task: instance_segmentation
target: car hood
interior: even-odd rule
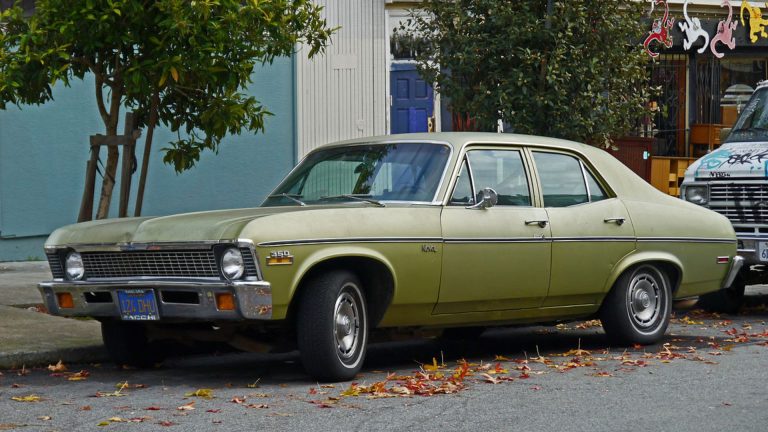
[[[245,225],[256,219],[275,214],[305,211],[311,207],[290,206],[292,207],[279,207],[221,210],[180,214],[167,216],[155,217],[109,219],[82,223],[66,226],[53,232],[45,245],[51,246],[70,244],[108,244],[133,242],[138,243],[161,242],[210,241],[237,239]]]
[[[767,178],[766,164],[768,166],[768,142],[727,143],[717,149],[694,162],[686,171],[686,180],[717,178],[721,179],[734,178]]]

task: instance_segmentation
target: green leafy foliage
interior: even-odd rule
[[[652,90],[647,83],[647,59],[638,41],[646,30],[641,22],[643,3],[627,1],[598,2],[593,0],[553,0],[552,14],[547,14],[547,0],[530,0],[502,2],[495,0],[425,0],[411,14],[410,25],[404,25],[398,31],[402,37],[420,39],[418,56],[420,73],[448,98],[452,113],[471,116],[475,130],[495,130],[499,117],[512,126],[514,132],[552,136],[607,145],[610,137],[625,134],[645,112]]]
[[[8,104],[44,104],[52,99],[51,87],[60,81],[66,85],[91,73],[95,75],[97,100],[107,135],[115,135],[121,108],[134,110],[141,127],[163,124],[178,134],[178,140],[166,146],[164,160],[179,172],[193,167],[204,150],[217,151],[222,139],[229,134],[264,131],[264,118],[271,113],[255,98],[244,93],[256,65],[270,63],[277,57],[291,55],[297,43],[307,44],[310,57],[324,50],[333,32],[321,17],[321,8],[308,0],[37,0],[34,14],[26,18],[19,5],[3,11],[0,19],[0,110]]]

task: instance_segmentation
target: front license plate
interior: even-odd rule
[[[760,261],[764,261],[762,262],[768,261],[768,242],[761,241],[759,242],[758,243],[758,249],[759,257]]]
[[[122,320],[135,321],[144,321],[159,320],[159,315],[154,290],[150,289],[132,289],[128,290],[118,290],[117,293]]]

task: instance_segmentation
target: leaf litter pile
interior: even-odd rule
[[[246,412],[261,412],[271,416],[291,416],[289,403],[306,403],[319,409],[362,408],[361,401],[377,399],[433,397],[452,395],[487,385],[520,385],[527,391],[542,391],[542,384],[535,382],[537,377],[548,374],[578,373],[597,379],[608,379],[647,368],[659,367],[673,362],[688,361],[717,366],[720,356],[727,355],[735,346],[746,345],[768,348],[768,331],[765,324],[735,323],[716,314],[694,311],[680,317],[672,317],[674,331],[670,330],[662,345],[645,347],[638,345],[621,350],[597,349],[582,349],[580,338],[576,347],[565,352],[541,354],[536,346],[536,353],[523,353],[519,356],[497,355],[487,361],[459,359],[451,362],[445,361],[441,353],[424,363],[418,363],[411,373],[375,371],[360,374],[355,382],[334,384],[317,384],[300,391],[283,384],[275,387],[275,394],[262,393],[258,380],[244,385],[225,384],[221,389],[199,388],[166,397],[168,403],[162,406],[131,406],[126,400],[141,404],[141,391],[152,386],[126,381],[115,383],[112,387],[81,395],[92,400],[87,403],[57,401],[38,393],[27,391],[24,381],[31,372],[28,368],[0,372],[0,397],[15,403],[41,407],[48,403],[71,405],[74,410],[84,413],[92,410],[91,405],[101,405],[98,400],[103,400],[121,415],[104,416],[95,425],[106,428],[117,423],[122,429],[133,423],[150,423],[163,427],[177,426],[184,417],[190,415],[208,415],[212,424],[223,423],[222,417],[216,415],[232,409],[242,409]],[[34,373],[45,373],[53,379],[76,385],[92,378],[89,370],[69,370],[65,364],[58,362]],[[54,423],[55,419],[49,415],[38,415],[33,422],[22,424],[0,422],[0,431]],[[593,320],[567,324],[560,324],[555,327],[559,332],[600,328],[600,321]],[[696,330],[716,331],[717,336],[683,336],[690,332],[702,334]]]

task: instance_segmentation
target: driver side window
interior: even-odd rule
[[[531,201],[529,184],[520,151],[516,150],[470,150],[465,160],[450,203],[454,205],[472,204],[476,201],[472,197],[472,190],[477,191],[490,187],[498,193],[498,206],[531,206]]]

